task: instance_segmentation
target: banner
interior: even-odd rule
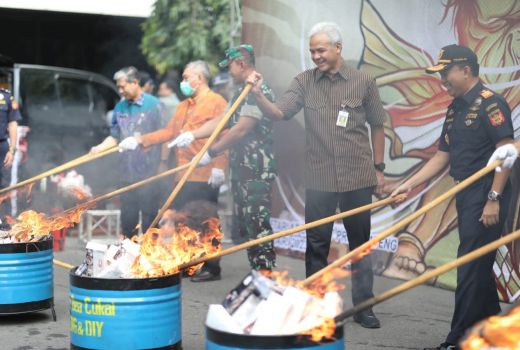
[[[321,21],[333,21],[342,28],[343,56],[347,63],[376,77],[381,97],[388,116],[385,128],[386,141],[385,154],[387,189],[391,190],[405,179],[419,170],[435,153],[446,110],[451,98],[441,86],[440,75],[427,75],[423,69],[435,63],[440,48],[455,42],[469,47],[479,56],[481,78],[485,85],[504,96],[511,107],[516,138],[520,136],[520,13],[520,2],[513,0],[494,2],[480,0],[375,0],[371,1],[321,0],[275,0],[263,1],[245,0],[243,4],[243,42],[254,45],[258,67],[278,95],[284,92],[295,75],[314,66],[309,55],[307,34],[312,25]],[[402,229],[396,236],[384,242],[373,254],[376,272],[391,277],[410,279],[455,258],[458,244],[457,220],[455,201],[451,198]],[[273,224],[275,230],[303,223],[305,191],[303,181],[305,134],[303,117],[301,113],[290,122],[280,122],[275,125],[275,148],[280,170],[273,202]],[[372,235],[379,233],[448,190],[455,184],[445,168],[437,177],[415,189],[407,202],[395,207],[387,207],[374,211],[372,217]],[[511,302],[520,297],[520,241],[499,249],[494,269],[501,298]],[[511,177],[514,192],[505,229],[507,233],[519,228],[520,194],[520,165],[518,161]],[[297,255],[305,250],[305,236],[301,233],[276,242],[276,246]],[[340,222],[335,227],[333,252],[346,242],[346,235]],[[455,287],[455,271],[438,278],[434,283],[439,286]]]

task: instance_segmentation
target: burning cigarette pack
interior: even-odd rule
[[[124,241],[109,245],[93,241],[88,242],[86,248],[86,258],[84,263],[76,270],[76,274],[89,277],[108,278],[129,278],[133,277],[131,273],[131,268],[139,254],[140,249],[140,245],[128,239],[122,240]]]
[[[303,289],[294,286],[282,284],[255,271],[253,271],[243,279],[241,283],[228,294],[221,305],[211,305],[207,317],[206,323],[208,327],[227,332],[257,335],[282,335],[303,333],[321,325],[327,320],[332,319],[342,311],[342,300],[337,292],[328,292],[321,296],[314,295]]]

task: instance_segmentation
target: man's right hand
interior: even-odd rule
[[[261,74],[255,71],[254,71],[246,78],[246,83],[252,84],[252,88],[251,91],[253,94],[262,94],[261,87],[263,83],[263,78]]]
[[[183,132],[176,138],[168,144],[168,148],[177,147],[183,148],[189,146],[195,139],[193,133],[189,132]]]
[[[397,199],[397,203],[400,203],[406,200],[408,196],[408,194],[411,190],[411,188],[408,184],[404,183],[400,185],[391,193],[390,197],[395,197],[400,194],[403,194],[402,198]]]

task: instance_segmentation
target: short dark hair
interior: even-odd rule
[[[142,87],[147,83],[149,83],[153,85],[155,85],[154,81],[149,73],[145,71],[139,71],[138,74],[139,85]]]
[[[166,78],[162,80],[161,83],[162,84],[164,83],[167,87],[173,91],[175,91],[175,87],[177,86],[177,82],[174,79],[170,78]]]

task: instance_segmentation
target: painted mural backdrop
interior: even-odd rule
[[[385,129],[386,136],[387,190],[391,191],[399,183],[416,172],[435,153],[446,109],[451,99],[442,87],[439,76],[425,74],[424,68],[433,64],[441,47],[455,42],[472,48],[480,58],[482,80],[490,88],[504,95],[512,110],[516,137],[520,137],[520,2],[515,0],[488,1],[482,0],[427,0],[423,1],[405,0],[354,1],[336,0],[280,0],[258,1],[244,1],[244,15],[243,41],[254,44],[257,55],[257,65],[278,93],[282,93],[296,74],[313,66],[308,53],[307,32],[317,21],[333,21],[341,25],[344,44],[343,55],[348,63],[376,77],[383,103],[389,115]],[[380,244],[374,255],[376,272],[387,276],[409,279],[455,258],[458,241],[455,204],[453,198],[435,208]],[[303,223],[304,193],[302,170],[304,166],[304,119],[299,115],[294,121],[277,123],[275,130],[277,158],[281,166],[273,206],[273,226],[279,230]],[[446,168],[438,177],[414,190],[408,201],[396,207],[386,207],[374,212],[372,222],[374,236],[454,186]],[[520,241],[499,249],[494,269],[502,300],[513,301],[520,297]],[[511,176],[515,193],[510,209],[505,233],[519,228],[520,196],[520,164],[517,164]],[[277,247],[293,254],[301,254],[305,249],[305,232],[275,242]],[[341,247],[347,240],[343,227],[338,222],[334,229],[335,250],[341,251]],[[452,272],[434,281],[439,286],[454,287],[456,274]]]

